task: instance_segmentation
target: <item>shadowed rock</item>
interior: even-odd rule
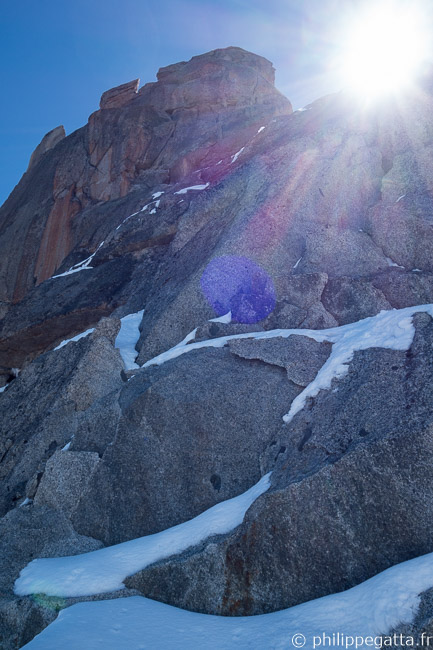
[[[117,328],[115,323],[102,323],[100,330],[78,341],[70,343],[58,350],[47,353],[25,368],[0,397],[0,417],[2,424],[0,443],[0,475],[2,482],[0,493],[0,505],[2,514],[27,497],[32,498],[43,475],[46,461],[69,442],[86,421],[86,411],[92,407],[95,418],[102,397],[121,389],[123,385],[120,375],[123,365],[119,353],[105,335],[112,337]],[[96,436],[98,429],[95,421],[94,429]],[[101,437],[107,434],[106,428]]]
[[[23,567],[37,557],[64,556],[77,553],[93,551],[101,547],[101,542],[77,534],[63,513],[46,507],[25,506],[13,510],[0,520],[0,541],[2,557],[2,571],[0,577],[0,641],[4,650],[15,650],[31,640],[34,636],[56,618],[58,611],[66,605],[64,599],[59,598],[49,601],[42,595],[36,595],[32,598],[21,598],[13,595],[13,585]]]

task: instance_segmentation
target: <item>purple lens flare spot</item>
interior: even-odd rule
[[[252,324],[264,319],[274,310],[276,302],[276,294],[272,280],[265,270],[247,257],[225,256],[216,258],[209,263],[201,277],[201,287],[206,298],[219,317],[231,311],[232,315],[232,321],[240,323]]]

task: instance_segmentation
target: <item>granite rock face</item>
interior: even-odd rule
[[[134,98],[134,96],[138,91],[140,80],[137,79],[109,90],[103,93],[100,100],[100,109],[118,108],[127,104]]]
[[[138,92],[139,79],[105,92],[101,97],[100,110],[92,114],[87,125],[61,141],[60,127],[46,136],[35,153],[28,171],[5,204],[0,215],[2,241],[12,247],[0,272],[4,286],[0,300],[11,301],[21,300],[35,284],[39,284],[54,274],[74,247],[88,246],[94,250],[95,225],[108,232],[101,220],[90,215],[99,204],[126,196],[137,184],[151,189],[155,184],[179,181],[191,171],[207,165],[216,156],[236,145],[244,143],[252,129],[279,114],[291,112],[290,102],[275,90],[272,64],[262,58],[234,47],[193,58],[190,62],[175,66],[175,70],[163,69],[156,83],[147,84]],[[52,154],[37,166],[36,161],[49,149]],[[1,248],[0,259],[4,260],[7,248]],[[77,228],[82,218],[87,223]]]
[[[205,54],[162,70],[158,81],[136,90],[136,81],[108,92],[105,98],[127,103],[95,112],[83,128],[58,142],[20,183],[0,211],[1,278],[4,289],[0,306],[4,316],[0,331],[0,362],[6,378],[11,367],[20,367],[51,346],[57,338],[71,336],[115,311],[119,316],[147,305],[142,328],[139,363],[174,345],[201,322],[215,315],[200,289],[200,278],[212,258],[234,255],[248,257],[263,267],[274,283],[277,299],[276,307],[259,326],[263,329],[282,327],[325,328],[366,317],[402,303],[413,304],[431,299],[429,190],[423,177],[430,147],[432,97],[425,91],[416,103],[409,95],[397,107],[391,103],[365,116],[339,94],[317,101],[305,111],[292,113],[290,103],[274,89],[271,63],[234,47]],[[89,269],[52,279],[73,269],[91,256]],[[403,117],[412,118],[418,116],[408,140]],[[421,151],[422,164],[415,163],[415,151]],[[395,296],[396,277],[403,290]],[[188,187],[204,188],[178,193]]]
[[[248,511],[244,523],[232,534],[209,540],[201,546],[147,568],[126,581],[128,586],[138,589],[146,596],[187,609],[222,615],[250,615],[273,611],[349,588],[395,564],[431,551],[433,547],[433,529],[424,523],[432,518],[432,494],[429,478],[433,452],[432,437],[432,399],[429,388],[433,367],[430,350],[433,340],[433,326],[429,316],[418,315],[415,341],[407,353],[390,350],[373,349],[357,353],[346,377],[334,382],[331,390],[321,392],[308,409],[300,412],[289,425],[281,427],[280,433],[262,456],[263,471],[273,470],[271,489],[259,498]]]
[[[89,408],[96,419],[97,406],[106,396],[120,391],[123,385],[120,375],[123,365],[119,354],[109,339],[96,330],[92,335],[70,343],[58,350],[46,353],[24,369],[1,396],[0,405],[1,423],[0,453],[2,486],[0,492],[0,507],[3,514],[26,498],[32,498],[43,475],[46,461],[58,450],[62,449],[84,425]]]
[[[54,148],[66,135],[65,130],[63,126],[59,126],[54,129],[48,132],[43,138],[32,154],[30,159],[28,169],[27,174],[31,168],[38,163],[42,156],[48,151]]]
[[[111,544],[159,531],[192,518],[215,504],[244,492],[261,477],[260,456],[278,432],[283,414],[301,389],[287,378],[283,368],[233,356],[228,349],[219,350],[205,349],[180,358],[159,368],[150,368],[136,374],[122,391],[119,402],[122,412],[115,439],[105,452],[90,481],[73,518],[76,530]]]
[[[95,452],[72,452],[66,453],[62,451],[57,452],[47,461],[43,475],[33,500],[35,505],[47,505],[59,510],[72,514],[78,505],[80,498],[99,462],[99,455]]]
[[[189,610],[235,616],[266,613],[351,587],[394,564],[433,550],[432,435],[433,325],[426,313],[414,315],[415,336],[408,351],[372,347],[357,352],[348,363],[348,372],[309,400],[288,424],[282,420],[294,400],[331,358],[332,343],[314,341],[312,330],[337,328],[391,309],[433,303],[432,245],[433,98],[429,82],[397,102],[391,99],[365,114],[344,94],[328,96],[297,112],[275,88],[273,64],[261,57],[231,46],[160,69],[156,81],[140,87],[137,79],[107,91],[86,125],[65,137],[61,126],[48,133],[34,152],[28,170],[0,211],[0,537],[6,565],[1,584],[0,637],[5,648],[19,648],[73,601],[13,596],[13,581],[32,558],[73,554],[165,530],[247,490],[266,473],[272,472],[271,488],[252,505],[238,529],[152,565],[126,580],[127,586],[145,595]],[[121,317],[144,310],[135,346],[137,368],[127,369],[115,345]],[[208,344],[156,366],[154,358],[186,339]],[[430,629],[431,595],[425,594],[414,629]],[[60,343],[92,327],[92,334],[56,349]],[[253,333],[273,331],[274,338],[254,339]]]
[[[240,339],[230,341],[229,346],[231,352],[244,359],[257,359],[269,364],[285,368],[289,380],[300,386],[307,386],[315,377],[329,356],[332,346],[327,342],[319,343],[307,337],[297,336],[291,336],[286,339],[278,337],[268,340]]]

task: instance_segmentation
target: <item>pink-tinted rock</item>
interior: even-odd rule
[[[86,126],[65,138],[63,128],[59,127],[45,137],[33,155],[29,170],[0,212],[0,235],[7,228],[0,244],[0,300],[19,302],[33,286],[44,281],[56,273],[65,258],[78,246],[87,246],[92,253],[102,240],[92,241],[95,231],[95,222],[84,216],[94,203],[108,202],[126,196],[135,187],[157,178],[166,182],[180,181],[196,169],[208,166],[212,154],[229,156],[234,148],[240,149],[254,134],[260,126],[277,115],[291,112],[291,104],[273,86],[273,66],[266,59],[237,48],[228,48],[195,57],[188,62],[169,66],[158,73],[158,82],[145,85],[138,93],[138,79],[109,90],[102,95],[99,110],[92,114]],[[52,154],[46,155],[42,166],[34,164],[51,148]]]
[[[135,79],[135,80],[125,83],[104,92],[101,97],[100,102],[100,109],[118,108],[130,102],[134,97],[137,94],[140,81],[140,79]]]
[[[46,152],[55,147],[57,143],[61,141],[65,136],[65,130],[62,124],[47,133],[42,139],[40,143],[33,152],[30,158],[29,164],[27,170],[27,172],[37,163]]]

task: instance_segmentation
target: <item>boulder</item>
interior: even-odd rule
[[[262,340],[248,339],[233,340],[229,342],[229,348],[231,352],[245,359],[256,359],[285,368],[287,372],[288,379],[297,385],[306,386],[315,378],[318,372],[328,358],[332,348],[331,344],[327,342],[319,343],[312,339],[305,336],[292,335],[287,338],[277,337]]]
[[[33,500],[34,505],[45,505],[72,515],[78,505],[80,498],[85,490],[99,461],[99,455],[94,452],[90,452],[62,450],[57,452],[47,461],[43,475]]]
[[[161,366],[140,371],[123,388],[120,399],[122,413],[115,438],[105,451],[72,518],[76,530],[111,544],[159,531],[191,518],[217,503],[242,493],[261,477],[260,456],[281,429],[283,415],[301,389],[288,379],[284,368],[255,360],[243,359],[227,350],[210,348],[191,352]]]
[[[56,619],[58,612],[55,602],[46,608],[43,596],[40,601],[26,598],[11,597],[11,598],[0,598],[0,639],[1,647],[5,650],[17,650],[22,647],[33,639],[35,635]]]
[[[390,631],[383,640],[383,645],[387,642],[388,647],[394,648],[402,645],[401,640],[408,645],[415,647],[429,646],[433,640],[433,589],[430,589],[420,594],[420,602],[414,617],[412,623],[399,625],[398,627]]]
[[[398,203],[390,206],[383,206],[379,205],[370,212],[370,225],[372,237],[383,250],[386,256],[396,264],[400,265],[409,271],[416,268],[429,272],[433,271],[432,255],[433,249],[433,226],[431,222],[430,212],[418,216],[408,203],[403,200]]]
[[[384,295],[391,306],[397,309],[420,304],[427,304],[433,302],[433,274],[419,271],[406,272],[402,270],[393,268],[384,273],[374,277],[371,283]]]

